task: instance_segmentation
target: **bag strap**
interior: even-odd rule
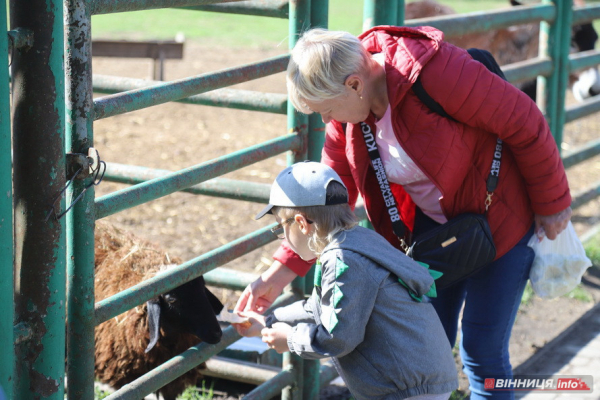
[[[407,231],[406,226],[401,219],[397,204],[390,187],[380,154],[377,145],[375,138],[370,125],[364,122],[360,122],[361,128],[370,159],[376,175],[379,185],[391,222],[394,233],[399,238],[402,249],[406,252],[409,248],[406,238]]]
[[[486,183],[486,196],[485,205],[487,211],[492,202],[493,193],[497,186],[501,159],[503,141],[498,137],[494,153],[494,157]],[[437,114],[456,122],[458,122],[444,110],[442,106],[431,97],[424,88],[419,76],[411,88],[420,101],[426,105],[431,110]],[[506,80],[506,78],[498,63],[489,51],[476,48],[471,48],[467,50],[473,59],[483,64],[488,70]]]
[[[413,83],[412,88],[413,91],[418,98],[423,103],[432,111],[440,115],[453,121],[457,121],[452,117],[446,113],[442,106],[431,97],[426,91],[423,86],[421,82],[420,77],[417,77],[417,80]]]

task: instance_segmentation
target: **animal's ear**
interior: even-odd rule
[[[150,340],[148,345],[144,352],[147,353],[152,350],[158,341],[160,334],[160,312],[161,314],[160,300],[156,299],[152,299],[146,303],[147,307],[147,318],[149,333]]]
[[[218,315],[222,310],[224,306],[223,305],[220,301],[209,289],[205,287],[205,292],[209,302],[215,314]]]

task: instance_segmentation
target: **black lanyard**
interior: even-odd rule
[[[393,231],[400,240],[404,247],[406,232],[406,226],[401,219],[398,206],[391,190],[380,154],[378,150],[376,139],[369,124],[362,122],[360,124],[363,136],[371,162],[378,180],[380,189],[392,224]],[[493,193],[497,185],[501,161],[502,147],[503,141],[498,137],[494,153],[494,157],[486,183],[487,190],[485,204],[487,210],[492,201]]]

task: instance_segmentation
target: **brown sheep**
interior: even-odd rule
[[[527,24],[473,34],[469,34],[448,38],[448,42],[462,48],[480,48],[490,51],[501,66],[537,57],[539,44],[539,23],[534,24]],[[591,68],[580,73],[570,75],[569,82],[572,87],[575,98],[580,101],[600,93],[600,76],[596,68]],[[405,20],[455,14],[454,10],[448,6],[440,4],[433,0],[420,0],[406,3]],[[571,41],[572,52],[579,52],[594,49],[598,36],[592,24],[587,23],[573,26]],[[536,97],[536,80],[525,82],[516,85],[535,101]],[[585,4],[584,0],[576,0],[573,4],[581,6]],[[521,4],[516,0],[511,0],[511,5],[516,6]]]
[[[117,389],[129,383],[170,359],[202,341],[213,344],[220,341],[222,333],[215,316],[224,306],[205,286],[204,279],[199,277],[175,289],[105,322],[95,327],[95,374],[98,380]],[[181,260],[170,256],[153,245],[104,222],[97,222],[95,237],[95,300],[100,301],[147,279],[174,264],[180,264]],[[199,370],[203,365],[188,372],[159,390],[165,400],[173,400],[189,386],[194,385],[201,376]]]

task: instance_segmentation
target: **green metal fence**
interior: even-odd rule
[[[153,278],[101,302],[94,303],[94,221],[148,201],[179,191],[267,203],[268,186],[229,180],[219,176],[278,154],[291,151],[289,161],[308,159],[319,160],[324,128],[319,116],[297,114],[283,95],[224,89],[231,85],[286,70],[288,55],[166,83],[91,75],[91,15],[169,7],[289,19],[290,48],[294,45],[299,33],[310,26],[328,26],[328,0],[253,0],[249,1],[183,0],[69,0],[64,3],[54,0],[12,1],[10,5],[11,34],[0,39],[0,51],[11,54],[13,103],[12,180],[8,72],[7,60],[0,61],[0,240],[0,299],[6,311],[0,315],[0,344],[15,351],[6,351],[0,362],[0,382],[10,399],[48,398],[64,400],[65,350],[67,354],[68,399],[92,399],[94,395],[94,326],[203,274],[208,283],[241,290],[253,277],[235,275],[220,266],[274,240],[266,227],[184,263],[160,278]],[[88,165],[86,156],[93,153],[93,121],[172,101],[283,114],[288,115],[288,132],[275,139],[177,172],[113,164],[108,164],[106,179],[128,183],[133,186],[95,199],[95,165]],[[600,64],[600,54],[594,52],[568,57],[571,24],[600,18],[600,6],[572,7],[571,1],[557,1],[512,9],[410,21],[405,25],[434,25],[450,36],[530,22],[542,23],[541,57],[502,68],[512,83],[538,77],[542,89],[539,104],[545,112],[559,144],[564,123],[600,111],[600,97],[565,110],[564,102],[568,71]],[[245,397],[265,400],[280,393],[284,399],[317,399],[320,385],[336,377],[332,367],[286,353],[282,370]],[[111,399],[140,399],[218,353],[240,338],[234,330],[227,328],[219,345],[199,344],[107,397]],[[404,3],[392,0],[364,0],[364,26],[404,23]],[[600,142],[596,141],[564,157],[567,168],[600,153]],[[293,291],[282,296],[277,304],[286,304],[303,295],[306,281],[300,278],[293,282]],[[597,186],[574,200],[576,207],[600,193]],[[227,376],[233,379],[250,371],[227,371]],[[93,100],[93,90],[110,94]],[[76,171],[78,178],[67,184]],[[14,303],[13,298],[13,259],[14,263]],[[77,199],[68,213],[64,211]]]
[[[13,221],[11,147],[10,112],[8,61],[8,57],[0,57],[0,304],[4,305],[3,310],[0,314],[0,347],[6,349],[12,349],[14,340],[13,331],[14,303],[13,294]],[[13,369],[15,357],[14,352],[10,350],[5,352],[3,359],[0,363],[0,388],[11,389],[14,376]],[[3,0],[0,4],[0,32],[7,32],[6,4]],[[3,34],[0,37],[0,54],[9,55],[8,36]]]

